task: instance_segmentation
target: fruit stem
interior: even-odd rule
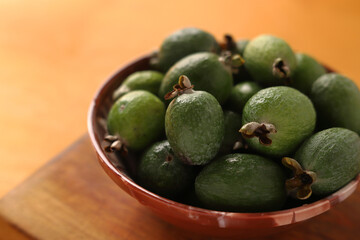
[[[269,134],[272,133],[276,133],[277,131],[274,125],[269,123],[263,123],[251,122],[244,125],[243,125],[239,131],[242,135],[243,137],[248,138],[258,137],[259,138],[259,142],[263,145],[271,145],[272,141],[269,137],[268,133]]]
[[[179,78],[179,83],[173,86],[173,90],[165,95],[163,99],[168,100],[180,95],[185,94],[193,93],[194,91],[193,89],[194,85],[192,85],[188,77],[184,75],[181,75]]]
[[[316,181],[316,173],[311,171],[305,170],[303,170],[300,164],[294,159],[288,157],[284,157],[283,159],[282,157],[282,164],[293,171],[294,177],[286,180],[285,185],[286,189],[290,194],[295,193],[296,198],[302,200],[304,200],[310,197],[312,193],[311,185]]]
[[[272,71],[274,76],[280,78],[280,79],[284,79],[286,85],[290,84],[290,69],[288,65],[281,59],[283,58],[276,58],[273,64],[273,69]]]
[[[127,154],[128,151],[125,144],[124,143],[118,136],[110,135],[108,135],[104,137],[104,140],[106,143],[104,147],[104,150],[107,152],[112,152],[119,151],[123,154]]]
[[[224,50],[219,58],[219,61],[223,63],[224,65],[230,72],[235,74],[238,73],[239,69],[245,62],[245,61],[241,56],[240,54],[232,54],[231,51],[226,50],[225,52]]]
[[[236,45],[235,41],[234,41],[232,36],[229,34],[225,34],[224,37],[224,44],[223,48],[228,51],[232,51],[236,49]]]

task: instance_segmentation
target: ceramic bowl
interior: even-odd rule
[[[147,190],[135,183],[131,177],[134,171],[134,166],[131,161],[125,160],[114,154],[110,154],[104,151],[102,145],[105,132],[104,122],[108,112],[113,102],[111,98],[113,92],[128,75],[136,71],[150,69],[149,63],[150,55],[145,55],[123,67],[103,84],[96,94],[91,104],[88,115],[88,129],[91,140],[97,154],[100,164],[108,175],[112,178],[114,182],[130,195],[144,205],[152,210],[158,216],[168,222],[180,228],[201,234],[214,237],[231,237],[242,238],[255,237],[267,235],[281,231],[325,212],[348,197],[355,191],[360,180],[360,175],[344,187],[335,193],[327,197],[314,202],[297,207],[279,211],[258,213],[246,213],[215,211],[195,207],[179,203],[162,197]]]

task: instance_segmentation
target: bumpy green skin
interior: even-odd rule
[[[224,119],[221,107],[215,98],[209,93],[202,91],[195,91],[195,92],[181,95],[176,98],[169,104],[165,117],[165,129],[167,138],[174,152],[184,163],[194,165],[202,165],[208,163],[219,151],[224,135]]]
[[[292,73],[296,67],[296,60],[295,55],[293,51],[289,45],[283,40],[274,36],[268,35],[260,35],[254,39],[249,42],[245,49],[244,53],[245,67],[248,71],[255,81],[265,86],[285,85],[285,80],[278,77],[274,76],[273,71],[273,64],[276,59],[280,58],[284,61],[285,65],[289,66],[290,72],[290,78]]]
[[[256,93],[261,90],[261,88],[257,83],[253,82],[243,82],[238,84],[233,87],[229,98],[226,103],[226,107],[232,110],[241,114],[243,109],[243,108],[248,100]]]
[[[152,93],[142,90],[136,90],[126,94],[117,100],[112,107],[108,115],[107,122],[108,130],[110,134],[119,136],[123,140],[127,147],[133,150],[142,150],[153,142],[163,133],[164,127],[165,106],[161,100]]]
[[[311,91],[312,85],[320,76],[326,73],[326,71],[324,67],[320,64],[313,58],[306,54],[301,53],[297,53],[296,55],[297,65],[296,69],[295,69],[291,78],[291,86],[297,89],[303,93],[307,95],[309,95]]]
[[[238,40],[236,43],[236,47],[238,54],[239,52],[242,57],[244,52],[244,51],[247,45],[250,41],[247,39],[240,39],[242,40]]]
[[[175,64],[166,74],[161,84],[158,97],[163,98],[167,93],[171,91],[181,75],[186,75],[190,79],[192,84],[195,86],[196,90],[202,90],[211,93],[219,102],[221,104],[225,102],[229,96],[232,88],[233,82],[232,75],[219,60],[219,56],[212,53],[195,53],[184,58]]]
[[[296,153],[294,158],[302,165],[303,169],[315,172],[317,176],[317,180],[312,185],[313,194],[318,195],[324,195],[331,194],[345,185],[357,175],[360,171],[360,139],[357,133],[343,128],[331,128],[317,133],[304,142]]]
[[[196,175],[194,170],[191,166],[185,165],[175,156],[168,142],[169,141],[161,141],[151,146],[143,155],[140,161],[138,169],[138,181],[140,185],[149,190],[164,197],[175,197],[187,190],[190,189],[194,182]]]
[[[145,70],[147,71],[139,71],[132,74],[127,77],[118,89],[114,92],[113,97],[113,99],[117,99],[126,93],[135,90],[146,90],[152,93],[157,95],[161,83],[164,76],[162,73],[155,71],[149,70]]]
[[[322,129],[330,127],[344,127],[360,134],[360,92],[357,86],[349,79],[339,74],[331,73],[322,76],[314,82],[310,96],[317,111],[319,120],[318,127]]]
[[[171,66],[184,57],[193,53],[200,52],[217,52],[220,48],[214,37],[209,33],[199,29],[195,28],[184,28],[173,33],[165,39],[160,48],[158,55],[157,64],[158,68],[164,72],[166,72]]]
[[[303,140],[311,135],[315,127],[316,119],[316,113],[312,103],[309,98],[297,90],[289,87],[281,86],[277,87],[272,87],[261,90],[248,100],[243,111],[243,125],[250,122],[269,123],[274,125],[277,131],[277,133],[268,134],[273,143],[269,146],[267,146],[260,144],[258,138],[254,137],[255,138],[246,139],[252,149],[269,156],[282,157],[294,152],[299,145]]]
[[[224,139],[221,146],[220,151],[222,153],[230,153],[233,149],[235,142],[239,141],[241,139],[241,135],[239,132],[240,127],[241,129],[242,123],[242,119],[241,115],[235,112],[229,111],[224,111],[224,122],[225,130]]]
[[[283,169],[277,164],[271,160],[256,155],[246,154],[231,154],[214,161],[204,168],[197,177],[195,181],[195,190],[198,197],[207,207],[217,210],[229,211],[252,212],[272,211],[280,209],[283,205],[286,199],[285,182],[285,175]]]

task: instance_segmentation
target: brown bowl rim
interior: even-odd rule
[[[180,209],[207,215],[213,215],[219,217],[226,215],[231,215],[232,218],[244,219],[255,218],[264,218],[268,217],[273,218],[277,216],[281,216],[286,215],[292,212],[294,214],[298,212],[301,212],[307,209],[312,209],[323,206],[330,203],[329,207],[325,208],[319,212],[317,211],[301,220],[302,221],[311,218],[329,210],[333,206],[349,197],[356,189],[357,186],[360,181],[360,173],[355,178],[342,188],[330,195],[312,203],[302,205],[298,207],[275,211],[265,212],[231,212],[212,210],[202,208],[184,204],[160,196],[142,187],[129,177],[114,166],[108,158],[102,148],[99,140],[95,133],[94,124],[96,120],[96,101],[111,82],[124,70],[141,60],[149,59],[152,54],[145,54],[138,58],[134,59],[120,68],[105,81],[100,85],[91,102],[88,112],[87,121],[88,131],[93,147],[100,158],[112,172],[114,172],[122,181],[146,195],[154,200],[170,205],[173,207]],[[280,224],[277,226],[284,225],[286,224]]]

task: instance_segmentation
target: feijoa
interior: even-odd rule
[[[216,156],[219,150],[224,136],[224,120],[222,108],[214,96],[207,92],[203,91],[192,91],[192,86],[189,80],[186,76],[181,76],[179,80],[179,85],[175,86],[176,91],[168,94],[170,96],[180,95],[171,101],[166,111],[165,120],[165,130],[167,138],[175,154],[185,163],[193,165],[202,165],[207,163]]]
[[[165,107],[163,102],[156,96],[148,91],[140,90],[136,90],[128,93],[119,98],[112,106],[108,115],[107,122],[108,132],[119,140],[118,144],[121,144],[133,150],[142,150],[156,140],[164,131],[164,125]],[[115,143],[114,147],[117,148]]]
[[[184,57],[193,53],[200,52],[219,52],[220,48],[214,37],[209,33],[200,29],[196,28],[184,28],[173,33],[164,40],[161,46],[157,56],[152,61],[161,71],[166,72],[171,66]]]
[[[164,197],[169,197],[173,198],[191,188],[194,183],[194,180],[196,175],[192,166],[185,165],[176,157],[167,141],[162,141],[154,144],[143,154],[138,167],[138,181],[140,185],[149,190]]]
[[[237,84],[233,87],[229,98],[226,103],[226,107],[236,112],[241,113],[242,113],[243,108],[248,100],[256,93],[261,90],[261,88],[257,83],[253,82],[243,82]]]
[[[307,199],[311,194],[323,196],[330,194],[341,188],[354,178],[360,171],[360,138],[357,133],[347,129],[341,128],[330,128],[317,133],[306,140],[296,152],[294,159],[288,158],[283,158],[283,163],[294,171],[294,177],[286,182],[288,190],[295,190],[296,194],[299,199]]]
[[[349,129],[360,134],[360,92],[356,84],[346,77],[336,73],[329,73],[324,75],[323,75],[314,82],[310,97],[313,102],[318,114],[319,123],[318,124],[320,129],[332,127],[341,127]]]
[[[297,90],[289,87],[281,86],[276,87],[272,87],[261,90],[251,97],[244,107],[242,118],[243,125],[240,131],[248,142],[250,147],[259,152],[271,156],[278,157],[282,157],[295,151],[301,142],[311,135],[315,127],[316,119],[316,114],[312,103],[309,98]]]
[[[249,154],[231,154],[223,157],[212,162],[203,169],[196,178],[195,183],[195,191],[200,201],[206,206],[211,209],[226,211],[255,212],[278,210],[282,207],[286,199],[285,182],[285,177],[284,170],[276,163],[269,159],[260,156]]]
[[[157,71],[149,70],[145,70],[143,71],[138,71],[131,74],[126,78],[119,88],[114,91],[113,96],[113,100],[117,99],[126,93],[135,90],[146,90],[154,94],[158,93],[161,82],[164,76],[163,74]]]
[[[290,85],[303,93],[307,95],[309,95],[311,91],[312,85],[320,76],[326,73],[326,71],[324,67],[315,60],[315,59],[308,55],[303,53],[298,53],[296,54],[295,54],[297,62],[297,66],[292,75]]]
[[[245,67],[255,81],[265,86],[271,86],[287,84],[296,66],[296,60],[294,52],[291,48],[283,39],[270,35],[260,35],[249,42],[246,47],[243,56],[245,60]]]
[[[220,60],[218,55],[211,53],[203,52],[201,53],[196,53],[188,56],[182,59],[173,66],[166,74],[161,84],[159,92],[159,97],[164,97],[169,92],[173,90],[173,86],[177,83],[180,76],[185,74],[189,78],[196,87],[196,89],[206,91],[212,94],[218,101],[221,104],[225,102],[229,96],[232,88],[233,83],[232,74]]]

